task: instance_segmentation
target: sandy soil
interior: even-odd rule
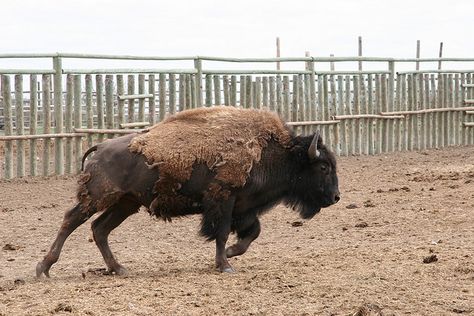
[[[67,241],[60,260],[51,270],[52,279],[35,280],[34,267],[49,248],[62,219],[64,211],[74,203],[76,177],[30,178],[0,182],[0,304],[0,315],[241,315],[352,315],[364,302],[380,306],[384,315],[474,315],[474,146],[413,153],[401,153],[371,157],[339,158],[341,202],[323,211],[310,221],[301,221],[295,212],[279,207],[262,217],[262,234],[246,254],[231,260],[237,274],[219,274],[213,268],[214,244],[205,242],[198,234],[199,217],[176,220],[171,224],[151,219],[145,211],[133,216],[111,234],[111,245],[120,262],[129,269],[129,277],[102,275],[99,269],[105,266],[98,250],[91,239],[89,224],[82,225]],[[438,260],[427,264],[430,256]]]

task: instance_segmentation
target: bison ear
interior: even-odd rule
[[[313,138],[308,150],[308,155],[310,159],[315,159],[319,157],[320,156],[320,152],[318,149],[318,145],[321,145],[320,132],[318,131],[320,130],[316,131]]]

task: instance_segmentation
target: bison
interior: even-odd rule
[[[142,132],[108,140],[89,149],[83,156],[83,170],[79,180],[78,203],[66,213],[56,238],[44,259],[36,265],[36,275],[49,277],[49,270],[58,259],[65,240],[79,226],[96,213],[102,212],[92,223],[93,238],[103,257],[109,272],[120,275],[126,274],[127,270],[116,260],[108,244],[108,234],[142,206],[146,207],[150,214],[168,221],[176,217],[198,214],[202,216],[200,233],[210,241],[215,239],[216,245],[215,263],[220,272],[234,272],[227,258],[243,255],[261,232],[259,216],[281,202],[299,212],[301,218],[310,219],[322,209],[338,202],[340,198],[335,156],[323,143],[318,132],[309,136],[296,136],[275,113],[267,111],[220,106],[183,111]],[[226,243],[231,232],[237,233],[238,241],[226,249]],[[93,151],[93,157],[84,162]]]

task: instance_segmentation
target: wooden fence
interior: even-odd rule
[[[55,54],[45,55],[0,55],[0,58],[53,58],[53,69],[0,69],[1,81],[0,112],[0,156],[3,147],[2,177],[9,179],[15,177],[72,173],[79,172],[83,149],[107,138],[132,132],[160,121],[168,114],[191,108],[224,104],[247,108],[267,108],[278,113],[299,133],[312,133],[316,128],[320,130],[326,143],[339,155],[370,155],[388,152],[474,144],[474,70],[431,70],[396,72],[396,63],[446,61],[471,63],[474,59],[439,58],[429,59],[391,59],[362,57],[241,59],[203,57],[155,57]],[[194,61],[194,69],[67,69],[62,66],[63,59],[69,58]],[[251,63],[300,62],[302,70],[203,70],[202,61],[218,61],[222,63]],[[387,70],[367,71],[317,71],[317,66],[323,63],[349,62],[383,62],[387,64]]]

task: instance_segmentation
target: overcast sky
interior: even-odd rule
[[[332,53],[336,56],[357,55],[357,36],[363,36],[364,56],[399,57],[414,57],[416,49],[416,40],[421,40],[421,57],[437,57],[440,41],[444,42],[444,57],[474,57],[474,1],[470,0],[417,0],[379,1],[373,0],[333,0],[321,1],[285,0],[247,0],[231,1],[203,0],[199,1],[163,0],[79,0],[0,0],[0,27],[2,31],[0,43],[0,53],[23,53],[66,52],[168,56],[201,55],[231,57],[273,57],[275,53],[275,37],[281,37],[281,56],[303,56],[306,50],[314,56],[327,56]],[[5,67],[5,59],[0,66]]]

